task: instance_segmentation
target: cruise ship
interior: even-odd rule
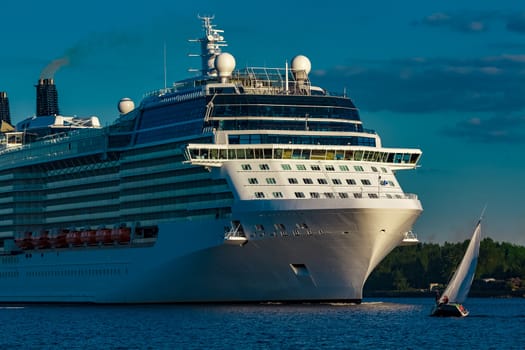
[[[364,128],[357,108],[349,97],[332,93],[310,82],[311,62],[305,55],[298,55],[278,68],[258,67],[236,68],[235,57],[223,50],[226,45],[223,30],[217,29],[212,17],[201,17],[204,35],[195,41],[200,48],[201,68],[190,78],[147,94],[137,106],[128,98],[120,99],[116,121],[102,128],[97,117],[70,117],[59,114],[55,80],[41,77],[37,85],[37,114],[11,127],[4,120],[0,140],[0,302],[133,303],[325,302],[361,302],[364,282],[381,260],[397,246],[418,242],[410,232],[423,207],[415,194],[405,193],[395,176],[398,171],[416,169],[422,153],[420,149],[383,147],[379,135],[373,130]]]

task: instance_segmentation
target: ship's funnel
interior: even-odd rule
[[[36,116],[46,116],[57,115],[59,114],[58,101],[58,94],[53,79],[40,79],[36,88],[36,100],[37,98]]]
[[[10,112],[9,105],[8,97],[6,92],[0,92],[0,121],[3,121],[8,123],[11,124]]]

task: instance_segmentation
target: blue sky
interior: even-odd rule
[[[171,82],[188,77],[187,69],[198,67],[200,63],[186,54],[198,51],[187,39],[201,37],[201,27],[197,15],[215,15],[214,23],[224,30],[229,45],[225,50],[236,56],[237,66],[282,66],[298,53],[308,56],[312,63],[311,81],[334,92],[347,91],[359,108],[365,127],[377,130],[385,147],[417,147],[423,150],[422,166],[415,171],[398,173],[405,191],[419,194],[424,210],[414,229],[423,242],[463,241],[467,237],[486,204],[484,234],[496,240],[525,245],[525,60],[525,3],[518,1],[359,1],[287,2],[271,0],[257,2],[199,1],[198,5],[170,0],[144,1],[7,1],[2,2],[0,17],[1,46],[0,59],[0,90],[8,93],[14,123],[35,113],[35,84],[44,68],[54,60],[67,57],[68,62],[55,73],[61,113],[65,115],[97,115],[105,125],[117,118],[117,102],[122,97],[130,97],[138,103],[143,94],[164,86],[163,47],[167,48],[167,79]]]

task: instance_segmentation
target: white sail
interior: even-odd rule
[[[460,264],[442,295],[442,299],[446,296],[451,303],[463,303],[467,297],[475,274],[479,252],[481,231],[481,220],[479,220],[476,226],[470,242],[463,258]]]

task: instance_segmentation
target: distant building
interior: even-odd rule
[[[0,121],[3,121],[9,123],[7,124],[11,124],[10,112],[9,105],[8,97],[6,92],[0,92]]]

